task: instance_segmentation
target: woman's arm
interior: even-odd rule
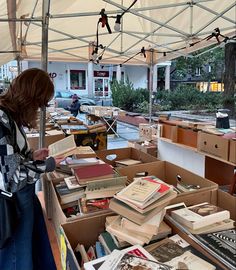
[[[7,117],[2,117],[0,120],[0,189],[14,192],[18,190],[23,187],[27,183],[31,183],[35,182],[40,178],[40,174],[44,172],[51,171],[55,170],[55,162],[54,158],[49,158],[44,161],[33,160],[33,151],[28,151],[26,156],[22,156],[21,154],[14,151],[14,140],[11,128]]]

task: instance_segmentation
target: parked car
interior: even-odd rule
[[[55,103],[55,107],[63,108],[67,108],[71,104],[72,100],[72,96],[76,93],[69,91],[56,91],[55,94],[54,99]],[[94,101],[93,99],[86,97],[82,96],[78,96],[80,104],[83,105],[96,105],[95,99]]]

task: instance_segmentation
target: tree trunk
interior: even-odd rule
[[[236,109],[235,108],[235,99],[234,95],[236,94],[236,43],[227,43],[225,47],[225,65],[224,86],[224,92],[223,94],[224,98],[224,102],[223,104],[225,109],[229,109],[230,111],[230,116],[235,116]]]

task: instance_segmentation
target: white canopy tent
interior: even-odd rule
[[[131,0],[69,0],[49,0],[50,7],[46,19],[49,23],[48,30],[48,60],[86,62],[91,58],[91,51],[88,46],[92,42],[96,43],[96,33],[98,21],[101,17],[100,12],[104,8],[112,31],[110,35],[106,27],[102,27],[99,22],[98,30],[99,44],[106,47],[100,63],[121,64],[131,57],[140,52],[142,47],[146,49],[155,48],[158,53],[157,59],[161,62],[175,58],[181,55],[186,55],[201,48],[219,43],[214,36],[208,40],[204,40],[212,34],[216,28],[220,29],[220,34],[227,37],[236,37],[236,0],[191,0],[187,1],[181,0],[137,0],[130,10],[123,15],[121,21],[121,31],[117,32],[113,30],[117,15],[125,11],[135,1]],[[41,59],[42,38],[42,8],[43,0],[0,0],[0,34],[1,38],[0,49],[0,65],[18,57],[25,59]],[[129,64],[146,65],[144,56],[139,54],[126,63]],[[224,40],[224,37],[219,36],[220,41]],[[104,52],[99,47],[99,53]]]
[[[116,64],[148,65],[152,66],[157,62],[163,62],[183,55],[186,56],[195,51],[214,44],[218,45],[230,39],[236,39],[236,0],[167,0],[79,0],[0,0],[0,65],[14,59],[41,60],[43,69],[47,70],[47,61],[82,62],[88,62],[92,57],[91,53],[98,49],[98,58],[93,59],[103,64]],[[117,32],[113,30],[117,15],[123,15],[121,19],[121,30]],[[148,59],[153,59],[149,62],[144,58],[145,50],[157,51],[157,57],[153,57],[154,53]],[[41,135],[45,134],[45,110],[42,110],[41,119]],[[112,33],[108,33],[105,23],[110,25]],[[150,106],[149,111],[151,120],[151,88],[150,91]],[[41,137],[39,146],[43,146],[43,135]],[[152,74],[152,68],[150,78]]]

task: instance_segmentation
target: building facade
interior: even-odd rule
[[[140,88],[150,89],[151,86],[154,92],[157,90],[157,74],[158,66],[165,66],[167,71],[166,80],[165,81],[166,89],[169,89],[170,83],[170,62],[155,65],[153,69],[153,80],[150,80],[150,74],[148,66],[137,66],[127,65],[122,67],[115,65],[96,65],[91,62],[87,63],[74,63],[54,62],[50,61],[48,64],[48,72],[54,83],[55,91],[70,91],[79,95],[79,96],[98,97],[106,98],[111,96],[110,81],[115,78],[119,81],[124,81],[128,78],[133,85],[135,89]],[[8,78],[10,81],[17,76],[17,61],[13,61],[1,67],[3,76],[3,78]],[[22,61],[20,65],[22,71],[28,68],[41,67],[41,63],[37,61]],[[150,87],[150,81],[154,82]]]

